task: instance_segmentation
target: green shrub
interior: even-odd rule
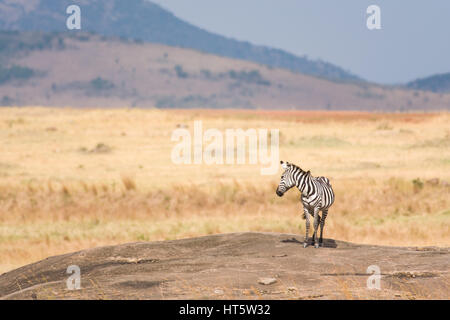
[[[175,68],[174,67],[177,77],[182,78],[188,78],[188,73],[184,71],[181,65],[176,65]]]
[[[32,69],[15,65],[9,68],[5,68],[0,66],[0,84],[8,83],[9,82],[17,79],[18,80],[26,80],[32,77],[37,73]]]
[[[13,105],[14,101],[13,99],[8,96],[3,96],[3,97],[0,102],[0,105],[3,106],[9,106]]]
[[[98,77],[90,81],[90,83],[89,83],[92,89],[100,91],[103,90],[107,90],[111,89],[115,87],[114,83],[111,82],[107,80],[100,78],[102,77]]]
[[[245,71],[240,71],[230,70],[228,73],[229,77],[233,79],[248,83],[270,86],[271,84],[269,81],[263,78],[258,70]]]

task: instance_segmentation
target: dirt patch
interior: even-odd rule
[[[111,153],[113,149],[112,147],[107,145],[103,143],[98,143],[94,148],[90,149],[83,147],[79,149],[79,152],[86,154],[100,154]]]
[[[325,248],[303,248],[301,237],[290,234],[262,233],[233,233],[162,242],[142,242],[96,248],[54,257],[5,273],[0,276],[0,298],[5,299],[207,299],[357,299],[363,298],[376,299],[448,299],[450,250],[446,248],[435,248],[424,251],[417,248],[359,245],[325,238]],[[70,265],[79,266],[81,273],[81,290],[67,290],[67,279],[71,276],[65,272]],[[367,268],[371,265],[380,266],[380,290],[367,290]],[[432,251],[440,254],[429,255]]]

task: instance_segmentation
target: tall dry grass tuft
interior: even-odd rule
[[[122,176],[121,180],[126,190],[128,191],[132,190],[136,190],[136,185],[135,181],[131,178],[126,176]]]

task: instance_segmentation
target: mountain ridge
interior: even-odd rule
[[[407,83],[406,86],[407,88],[417,90],[422,90],[429,91],[437,93],[450,93],[450,72],[446,73],[435,74],[430,76],[417,79]]]

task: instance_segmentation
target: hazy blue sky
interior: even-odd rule
[[[340,66],[368,80],[383,83],[399,83],[437,73],[450,72],[450,0],[281,0],[152,0],[174,13],[177,17],[209,31],[240,40],[244,40],[257,44],[277,47],[298,55],[305,55],[314,59],[322,59]],[[371,3],[381,7],[381,30],[368,30],[366,26],[366,9]]]

